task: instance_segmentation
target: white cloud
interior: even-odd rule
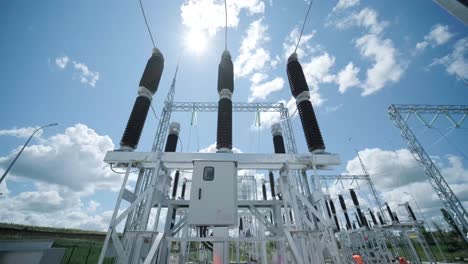
[[[296,52],[299,58],[302,58],[308,56],[317,50],[317,48],[312,46],[310,42],[317,32],[315,30],[308,34],[303,34],[300,42]],[[286,59],[288,59],[290,55],[294,52],[300,33],[299,28],[295,27],[287,36],[283,43],[284,57]]]
[[[430,32],[424,37],[424,40],[416,44],[416,48],[419,52],[420,51],[424,50],[427,46],[431,45],[433,47],[445,44],[446,43],[455,35],[449,31],[449,27],[446,25],[437,24],[432,27]]]
[[[421,166],[407,149],[402,149],[394,151],[384,150],[377,148],[372,149],[366,149],[358,151],[378,191],[382,194],[384,201],[389,202],[392,207],[396,208],[397,204],[409,201],[415,207],[411,200],[411,196],[405,193],[411,193],[419,203],[423,212],[431,219],[440,219],[440,213],[439,209],[443,207]],[[445,179],[459,199],[464,203],[468,203],[468,194],[465,187],[468,183],[468,169],[463,166],[462,157],[447,155],[446,162],[438,161],[440,157],[435,157],[436,163]],[[347,174],[363,174],[359,160],[356,156],[355,158],[347,162],[346,171]]]
[[[332,107],[328,107],[328,105],[325,109],[326,112],[329,113],[335,112],[339,110],[343,105],[344,104],[340,104]]]
[[[107,134],[103,136],[98,134],[92,129],[82,124],[78,124],[72,127],[68,127],[63,134],[58,134],[42,140],[40,144],[32,145],[25,148],[20,159],[16,163],[14,169],[10,172],[19,177],[31,179],[38,181],[67,187],[75,191],[79,191],[91,193],[98,189],[117,190],[123,176],[112,173],[103,159],[106,152],[114,149],[114,144]],[[18,152],[20,147],[19,147],[6,157],[0,157],[0,168],[6,168],[14,155]]]
[[[38,127],[26,127],[22,128],[2,129],[0,131],[0,136],[12,136],[20,138],[27,138],[31,136],[32,134]],[[39,136],[41,136],[43,132],[44,131],[40,130],[34,135]]]
[[[67,56],[63,56],[61,57],[57,57],[55,60],[56,66],[62,69],[66,68],[69,61],[69,57]]]
[[[468,58],[467,60],[468,52],[468,37],[459,40],[455,43],[453,51],[445,56],[441,58],[435,59],[431,66],[440,64],[445,66],[446,70],[449,74],[454,75],[461,79],[466,83],[468,78]]]
[[[392,41],[389,39],[382,39],[382,37],[374,34],[369,34],[363,36],[356,40],[356,47],[360,49],[360,53],[363,57],[372,59],[374,62],[373,66],[367,70],[367,78],[365,82],[362,86],[363,91],[361,95],[366,96],[381,90],[386,84],[398,82],[404,73],[404,67],[397,59],[397,51],[394,46]]]
[[[262,83],[258,83],[252,82],[252,84],[250,88],[251,94],[248,100],[250,102],[252,102],[259,99],[264,100],[270,94],[274,92],[282,90],[284,86],[284,79],[280,77],[276,77],[276,78],[270,81]]]
[[[335,75],[330,72],[335,63],[335,57],[331,55],[326,52],[325,51],[322,55],[311,57],[309,61],[302,64],[303,69],[306,79],[311,91],[314,92],[318,91],[320,83],[329,83],[335,81]]]
[[[358,78],[358,74],[360,70],[358,66],[357,68],[351,61],[344,69],[339,72],[336,78],[337,85],[338,83],[339,85],[339,89],[340,93],[344,93],[348,88],[358,86],[362,83],[360,81]]]
[[[217,149],[216,147],[216,143],[214,143],[205,148],[200,150],[199,152],[202,153],[216,153]],[[233,153],[243,153],[242,150],[239,149],[235,147],[233,147],[232,150]]]
[[[353,26],[358,26],[363,27],[369,30],[369,32],[374,34],[378,34],[382,33],[384,29],[388,24],[386,21],[382,22],[378,20],[378,13],[373,9],[368,7],[363,9],[358,13],[353,13],[350,15],[337,21],[331,23],[336,27],[340,29],[346,29]]]
[[[74,61],[73,62],[74,68],[79,74],[80,82],[86,84],[91,85],[89,86],[95,87],[96,83],[99,79],[99,72],[94,72],[89,70],[88,66],[86,64]]]
[[[348,64],[348,71],[344,71],[342,77],[353,77],[353,86],[358,86],[363,90],[361,95],[366,96],[374,93],[382,89],[389,84],[398,82],[401,78],[406,68],[398,56],[399,52],[395,47],[391,39],[383,37],[383,32],[389,22],[379,20],[377,11],[371,8],[367,7],[358,12],[355,12],[345,18],[340,18],[336,21],[329,21],[328,24],[331,24],[340,29],[345,29],[353,26],[364,27],[369,32],[355,40],[355,45],[359,50],[362,57],[373,60],[373,65],[366,72],[368,77],[358,85],[358,80],[356,76],[360,68],[353,68]],[[338,80],[340,93],[344,93],[350,86]]]
[[[207,31],[210,37],[215,35],[218,30],[224,28],[225,24],[225,11],[224,2],[219,0],[187,0],[181,7],[181,11],[182,23],[191,30],[203,31]],[[239,0],[235,1],[227,1],[228,7],[228,27],[236,28],[239,22],[239,15],[242,10],[246,10],[249,15],[260,14],[264,13],[265,5],[263,1],[257,0]]]
[[[3,194],[0,200],[0,219],[4,222],[33,225],[100,230],[105,230],[109,223],[112,212],[102,210],[100,204],[92,199],[86,203],[81,200],[92,195],[98,190],[107,190],[115,192],[119,189],[122,181],[122,175],[112,173],[107,165],[103,161],[106,151],[114,149],[114,145],[109,137],[100,135],[90,128],[80,123],[66,129],[64,133],[60,133],[48,138],[41,138],[40,143],[26,147],[21,157],[15,165],[6,181],[10,185],[15,184],[30,183],[33,187],[24,192],[16,193],[12,195],[4,183],[0,187]],[[19,147],[8,155],[0,158],[0,170],[5,169],[12,157],[19,151]]]
[[[336,11],[341,11],[350,8],[359,4],[360,0],[339,0],[339,1],[335,7],[333,9],[334,13]]]
[[[241,46],[239,49],[239,53],[238,57],[234,60],[234,72],[236,77],[244,77],[254,72],[263,70],[271,59],[270,53],[261,46],[268,42],[269,42],[270,38],[265,34],[268,28],[263,22],[265,21],[261,18],[252,22],[249,26],[244,37],[243,37]]]

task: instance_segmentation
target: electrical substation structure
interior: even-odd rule
[[[124,177],[99,260],[101,264],[106,257],[115,257],[117,263],[280,263],[353,263],[353,256],[357,255],[370,263],[392,263],[396,256],[404,256],[416,263],[422,263],[413,243],[419,243],[429,261],[435,264],[435,258],[420,231],[424,222],[417,220],[408,204],[408,220],[400,220],[387,204],[387,214],[363,162],[364,175],[323,175],[321,171],[327,171],[340,164],[340,156],[325,151],[325,144],[309,98],[309,91],[301,66],[294,52],[288,60],[287,71],[292,93],[295,98],[309,153],[298,154],[288,109],[282,103],[239,103],[230,101],[234,90],[232,61],[228,50],[222,54],[218,75],[219,102],[174,102],[177,68],[162,109],[151,152],[135,152],[151,104],[152,96],[156,93],[165,61],[159,50],[154,49],[140,82],[137,97],[118,150],[108,152],[104,160],[114,168],[125,169]],[[281,119],[271,127],[274,153],[232,153],[232,114],[237,112],[276,112]],[[182,125],[170,120],[173,112],[217,112],[217,153],[190,153],[176,152]],[[322,190],[322,185],[330,180],[335,181],[351,180],[355,182],[366,181],[376,208],[365,208],[359,203],[358,190],[350,189],[351,206],[343,193],[334,198]],[[261,195],[257,194],[257,181],[254,175],[244,174],[250,170],[268,170],[269,196],[265,179],[261,184]],[[129,176],[137,174],[136,184],[129,186]],[[180,187],[180,177],[191,173],[191,179],[184,178]],[[340,222],[345,217],[345,226]],[[351,220],[353,212],[356,220]]]

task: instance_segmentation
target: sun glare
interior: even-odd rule
[[[200,54],[205,50],[207,42],[207,38],[206,34],[202,31],[198,30],[192,30],[186,35],[185,42],[186,48],[192,52],[197,53],[195,54]]]

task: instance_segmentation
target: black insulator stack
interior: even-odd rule
[[[396,212],[393,212],[395,221],[398,223],[400,223],[399,219]]]
[[[227,50],[223,52],[219,66],[218,73],[218,88],[217,88],[220,98],[218,103],[217,138],[217,147],[218,151],[230,151],[232,148],[232,104],[231,97],[234,90],[234,79],[233,64],[229,53]]]
[[[144,87],[149,90],[153,94],[155,94],[158,88],[159,84],[162,74],[164,66],[164,58],[162,54],[159,50],[155,48],[152,55],[148,61],[140,81],[139,86]]]
[[[358,215],[359,214],[354,213],[356,214],[354,214],[359,227],[362,227],[363,225]]]
[[[332,217],[330,209],[329,204],[328,202],[325,202],[327,211],[329,218],[333,218]]]
[[[241,218],[239,218],[239,229],[240,231],[243,230],[243,219]]]
[[[293,53],[288,59],[287,68],[287,73],[292,95],[297,99],[297,106],[307,143],[308,149],[311,152],[318,150],[325,150],[325,146],[317,120],[314,110],[310,101],[308,93],[309,89],[306,80],[303,70],[297,58],[297,54]]]
[[[344,199],[342,195],[338,195],[339,200],[342,210],[343,210],[346,222],[346,227],[348,230],[351,229],[351,223],[347,212],[346,205],[344,201]]]
[[[417,221],[416,217],[410,205],[408,204],[407,203],[407,207],[411,217],[413,221]]]
[[[172,199],[175,199],[176,197],[178,185],[179,178],[180,174],[179,170],[177,170],[174,177],[174,183],[172,191]]]
[[[340,227],[338,219],[336,213],[336,211],[333,200],[331,200],[329,202],[330,204],[330,208],[333,215],[334,220],[336,225],[337,230],[340,230]]]
[[[354,221],[352,224],[352,228],[355,229],[357,229]]]
[[[178,135],[176,134],[169,134],[167,138],[165,149],[164,151],[167,152],[176,152],[177,145],[178,139]]]
[[[145,69],[141,78],[137,97],[135,102],[122,138],[120,144],[122,150],[134,150],[138,145],[141,135],[151,103],[152,96],[155,94],[158,88],[161,77],[164,67],[164,59],[162,53],[156,47],[153,51],[152,55],[148,61]]]
[[[273,225],[274,224],[273,217],[273,213],[274,212],[270,211],[270,221]]]
[[[380,224],[383,225],[385,224],[383,220],[382,216],[379,211],[378,213],[377,211],[377,214]]]
[[[357,196],[354,190],[352,189],[350,189],[350,193],[353,203],[355,206],[359,206],[359,202],[357,198]]]
[[[217,135],[217,149],[226,148],[230,150],[232,149],[232,101],[227,98],[223,98],[219,100],[218,107],[218,112]]]
[[[180,129],[180,124],[176,122],[172,122],[169,127],[169,130],[165,148],[164,152],[176,152]]]
[[[262,190],[263,200],[267,200],[267,196],[266,187],[265,183],[262,183]]]
[[[277,136],[273,136],[273,140],[274,148],[276,154],[281,154],[286,153],[283,136],[281,135],[275,135]]]
[[[185,198],[186,182],[187,182],[185,178],[182,185],[181,195],[181,199],[184,200]]]
[[[372,210],[369,208],[368,210],[372,220],[374,224],[374,225],[378,225],[378,223],[374,214]]]
[[[128,148],[132,150],[136,149],[139,142],[148,112],[149,108],[151,104],[151,99],[145,96],[138,96],[135,102],[122,138],[120,144],[122,148]]]
[[[234,71],[233,64],[230,53],[226,50],[225,50],[222,55],[220,63],[218,69],[218,83],[217,90],[219,94],[224,89],[228,89],[232,94],[234,91]]]
[[[292,210],[289,211],[290,221],[293,222],[293,217]]]
[[[356,210],[359,217],[360,221],[359,225],[362,226],[367,226],[368,228],[368,224],[364,214],[363,213],[360,208],[358,199],[356,194],[354,190],[352,189],[350,189],[350,193],[353,203],[356,207]]]
[[[321,133],[319,129],[317,121],[312,105],[310,101],[306,100],[299,103],[297,106],[303,128],[306,139],[307,146],[309,151],[312,152],[316,150],[324,150],[325,148]]]
[[[170,225],[170,229],[172,229],[174,227],[175,223],[176,214],[176,210],[177,209],[173,208],[171,218],[172,220]]]
[[[387,211],[390,217],[392,222],[395,222],[395,219],[393,214],[388,204],[389,203],[385,203]]]
[[[272,198],[275,199],[276,194],[275,191],[275,185],[273,172],[270,171],[269,173],[270,189]]]

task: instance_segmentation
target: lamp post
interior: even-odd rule
[[[13,160],[8,167],[0,179],[0,184],[3,182],[4,178],[5,178],[12,167],[23,151],[33,137],[38,131],[47,127],[56,126],[59,124],[57,123],[53,123],[48,125],[42,126],[38,128],[33,132],[29,138],[25,143],[21,149]]]
[[[447,262],[446,258],[441,249],[437,240],[433,234],[433,233],[430,229],[429,232],[432,238],[436,245],[436,246],[444,261],[445,262]],[[406,194],[410,195],[412,199],[415,203],[417,207],[419,212],[422,216],[425,223],[429,224],[421,210],[418,203],[412,194],[407,192],[402,192],[405,194]]]

